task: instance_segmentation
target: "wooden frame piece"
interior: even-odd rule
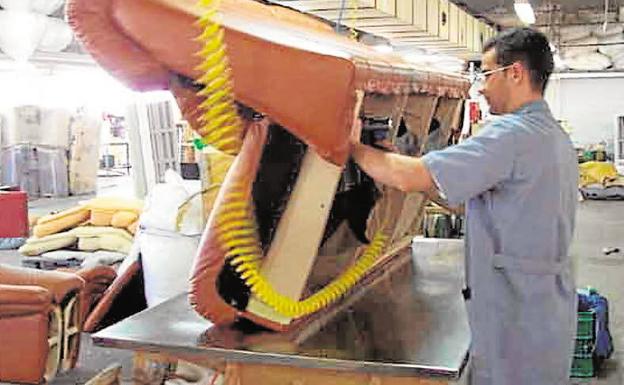
[[[263,261],[261,273],[272,285],[276,291],[295,300],[300,300],[318,254],[319,248],[343,169],[325,160],[310,148],[304,157],[297,180],[285,210],[280,220],[269,250]],[[289,324],[291,319],[279,314],[262,301],[252,296],[245,310],[285,325]],[[360,91],[355,94],[356,101],[353,113],[353,125],[355,125],[363,104],[364,93]],[[318,185],[326,188],[319,189]]]
[[[420,155],[424,149],[425,144],[427,140],[429,128],[438,103],[439,97],[426,94],[413,94],[409,96],[404,112],[403,117],[406,123],[407,128],[418,141],[419,151],[416,155]]]
[[[63,324],[62,343],[63,345],[61,363],[61,369],[64,371],[70,370],[74,367],[78,357],[79,351],[81,332],[80,308],[79,293],[76,293],[68,302],[63,311]]]
[[[261,274],[272,284],[276,291],[295,300],[300,299],[317,254],[331,208],[336,189],[341,176],[342,169],[326,161],[313,151],[309,149],[303,160],[297,181],[292,192],[286,208],[279,223],[269,250],[265,256],[261,270]],[[289,324],[291,320],[278,314],[260,300],[252,296],[246,310],[279,323],[284,324]],[[319,185],[325,188],[319,189]]]
[[[447,146],[447,143],[452,131],[459,128],[460,114],[463,101],[462,99],[447,98],[440,98],[432,118],[436,118],[440,124],[439,132],[433,137],[428,137],[425,146],[427,151],[442,149]]]
[[[45,382],[48,383],[54,379],[59,369],[61,359],[63,324],[63,318],[60,306],[54,305],[49,315],[48,342],[48,354],[46,364],[46,369],[44,375]]]
[[[403,95],[397,96],[391,117],[392,125],[388,136],[391,140],[392,143],[395,143],[401,121],[403,118],[404,113],[409,97],[408,93]]]

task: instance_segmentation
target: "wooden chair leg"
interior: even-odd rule
[[[44,376],[45,381],[49,383],[56,375],[59,369],[61,359],[62,343],[63,321],[62,312],[59,306],[54,306],[49,317],[48,344],[48,354],[45,373]]]

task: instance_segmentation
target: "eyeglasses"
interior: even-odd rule
[[[495,73],[504,71],[512,67],[514,65],[512,64],[509,65],[501,67],[491,70],[483,72],[477,73],[475,76],[473,83],[480,82],[482,83],[486,81],[489,76]]]

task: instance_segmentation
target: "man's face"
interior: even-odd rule
[[[511,83],[508,77],[508,68],[502,67],[496,62],[496,53],[494,49],[490,49],[484,53],[482,60],[482,67],[481,69],[484,74],[479,92],[484,95],[490,107],[490,113],[497,115],[509,112],[507,107],[509,98],[511,97]]]

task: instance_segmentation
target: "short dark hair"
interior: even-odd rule
[[[547,37],[542,33],[528,27],[507,29],[489,40],[484,44],[483,53],[494,48],[497,63],[502,66],[510,65],[517,61],[522,62],[529,72],[532,85],[543,93],[546,87],[548,80],[554,69],[554,64],[552,52]]]

